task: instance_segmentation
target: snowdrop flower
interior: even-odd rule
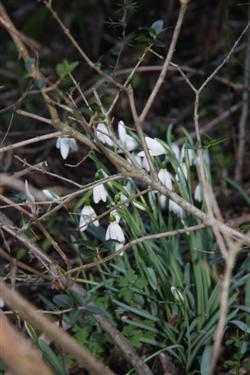
[[[31,193],[29,189],[28,181],[26,179],[25,182],[25,192],[29,202],[35,203],[35,198]]]
[[[159,204],[161,209],[164,210],[166,208],[167,202],[167,197],[165,195],[161,194],[160,193],[159,200]]]
[[[182,294],[176,287],[172,286],[170,289],[172,294],[176,300],[180,302],[184,302],[184,298]]]
[[[198,184],[195,189],[194,194],[194,199],[199,202],[203,201],[202,200],[202,195],[201,188],[200,184]]]
[[[179,161],[180,157],[180,151],[178,145],[176,143],[172,143],[170,149],[171,147],[172,152],[174,153],[177,160]]]
[[[108,194],[106,189],[104,185],[105,184],[99,184],[93,188],[93,199],[95,204],[99,203],[101,201],[106,202]]]
[[[57,194],[52,191],[48,189],[43,189],[42,191],[49,201],[58,201],[60,198]]]
[[[27,197],[26,202],[29,208],[32,213],[32,214],[36,215],[38,212],[38,207],[35,201],[35,197],[33,195],[30,191],[29,187],[28,182],[29,181],[25,180],[25,192]]]
[[[143,157],[142,160],[142,166],[145,170],[150,171],[150,167],[148,161],[146,157]]]
[[[138,153],[136,157],[136,160],[140,167],[144,169],[149,172],[150,171],[150,167],[147,159],[144,152],[143,151],[139,153]]]
[[[123,243],[125,242],[125,239],[123,231],[120,225],[115,221],[114,221],[110,223],[107,229],[105,237],[105,240],[114,240],[118,242]]]
[[[80,213],[80,217],[79,228],[80,231],[84,231],[87,229],[90,222],[97,227],[99,226],[99,222],[98,220],[92,221],[93,220],[97,217],[96,213],[93,208],[89,205],[85,205],[82,209]]]
[[[189,148],[188,148],[184,145],[183,144],[181,151],[180,162],[184,162],[182,161],[187,159],[186,158],[189,160],[190,165],[193,165],[195,160],[195,154],[193,149]]]
[[[3,308],[5,304],[3,299],[1,297],[0,299],[0,308]]]
[[[181,218],[184,216],[184,209],[172,200],[170,198],[169,203],[169,211],[171,211],[175,213],[175,214]]]
[[[56,144],[56,148],[60,149],[60,153],[62,157],[64,160],[67,159],[68,156],[70,152],[74,152],[78,150],[78,147],[76,142],[74,138],[63,137],[59,137],[57,140]]]
[[[128,135],[124,124],[123,121],[119,121],[118,126],[118,132],[120,140],[122,144],[128,151],[132,151],[137,147],[137,143],[135,139],[132,136]]]
[[[115,250],[118,251],[125,245],[123,243],[115,242]],[[118,255],[123,256],[124,255],[124,251],[123,251]]]
[[[136,163],[140,166],[138,167],[143,167],[142,162],[142,158],[137,155],[139,154],[135,155],[137,154],[132,154]]]
[[[167,170],[165,164],[167,163],[163,163],[163,164],[158,174],[158,177],[160,181],[167,189],[172,190],[172,184],[171,175]]]
[[[150,137],[145,137],[145,140],[151,156],[157,156],[161,155],[166,154],[166,150],[165,149],[159,141]],[[144,151],[141,151],[138,155],[138,156],[143,157],[145,157],[145,155]]]
[[[113,146],[113,142],[111,138],[110,137],[108,127],[103,123],[99,123],[96,128],[96,133],[98,140],[104,144],[106,144],[111,147]]]

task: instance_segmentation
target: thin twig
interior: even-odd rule
[[[89,269],[108,262],[116,257],[121,255],[126,251],[132,247],[141,243],[148,241],[157,240],[155,239],[165,238],[182,234],[186,234],[189,235],[189,232],[196,231],[202,229],[206,227],[204,224],[199,224],[193,226],[182,229],[153,234],[147,235],[133,240],[128,243],[122,247],[114,253],[104,258],[98,260],[94,262],[79,266],[68,271],[67,274],[71,275],[72,274],[78,271],[83,270]]]
[[[243,163],[244,164],[245,145],[247,140],[246,137],[246,131],[247,121],[249,113],[249,91],[245,89],[242,95],[242,109],[239,124],[239,136],[238,141],[239,143],[237,152],[235,172],[235,177],[237,181],[242,182]],[[245,63],[244,70],[244,87],[247,88],[249,84],[250,76],[250,29],[249,27],[248,32],[246,47]],[[250,20],[250,5],[248,5],[248,17]]]
[[[178,18],[173,35],[171,41],[169,49],[164,63],[162,69],[155,85],[139,117],[141,123],[143,123],[161,87],[164,81],[171,61],[174,54],[175,49],[177,42],[181,29],[186,11],[187,9],[188,1],[184,1],[186,2],[181,2],[181,7],[179,13]]]
[[[140,120],[138,116],[134,100],[134,96],[132,87],[129,87],[128,91],[127,91],[129,99],[130,106],[135,126],[138,135],[142,145],[145,156],[149,165],[150,170],[152,174],[152,178],[156,181],[158,180],[157,174],[155,168],[153,164],[153,161],[147,146],[143,130],[141,126]]]
[[[52,7],[50,2],[46,1],[45,3],[47,7],[50,11],[56,21],[57,21],[64,33],[68,38],[72,44],[77,50],[86,63],[95,71],[101,76],[103,76],[107,81],[111,83],[116,87],[123,90],[123,85],[120,84],[98,67],[98,65],[93,62],[87,55],[79,45],[73,36],[70,32],[65,26],[54,9]]]
[[[61,329],[51,322],[42,314],[28,302],[17,292],[8,288],[4,283],[0,283],[0,296],[13,310],[17,310],[22,319],[29,321],[33,326],[43,333],[62,348],[67,353],[71,354],[76,359],[93,375],[114,375],[114,373],[107,367],[95,359],[93,355],[89,352],[75,340],[68,335],[65,331]]]
[[[32,345],[30,341],[26,339],[13,327],[1,311],[0,313],[0,330],[1,334],[0,339],[0,356],[11,371],[12,375],[53,375],[51,370],[43,361],[41,357],[41,353]]]
[[[219,315],[219,319],[216,330],[214,335],[214,339],[213,352],[208,374],[211,375],[214,373],[215,367],[220,354],[221,346],[225,327],[227,315],[228,307],[228,301],[231,279],[233,270],[237,256],[240,251],[242,244],[243,244],[241,240],[239,240],[229,249],[227,258],[226,259],[226,266],[223,277],[222,286],[220,306]],[[250,232],[247,233],[250,234]]]
[[[55,131],[57,132],[50,133],[43,135],[39,136],[29,139],[13,144],[3,147],[0,148],[0,153],[4,152],[18,148],[31,144],[44,141],[50,139],[56,138],[61,136],[63,132],[59,131]]]
[[[121,334],[112,322],[105,317],[105,315],[93,314],[94,317],[104,331],[112,338],[114,342],[121,350],[124,355],[128,361],[134,368],[138,375],[153,375],[151,371],[147,365],[136,353],[129,343],[127,339]],[[80,295],[84,298],[86,296],[86,292],[81,286],[77,284],[73,284],[73,286],[69,288]]]

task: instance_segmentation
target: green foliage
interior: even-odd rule
[[[41,351],[42,351],[43,355],[46,360],[54,370],[57,375],[67,375],[66,371],[63,365],[62,357],[58,355],[55,354],[55,353],[46,342],[40,339],[38,341],[38,346]]]
[[[80,344],[86,348],[91,352],[97,357],[101,359],[103,356],[105,352],[105,345],[107,342],[107,337],[101,332],[99,332],[94,329],[95,325],[95,324],[92,319],[89,319],[85,322],[89,324],[80,327],[80,326],[76,325],[73,329],[74,335],[74,337],[78,342]]]
[[[78,61],[73,62],[69,63],[67,59],[65,59],[64,58],[63,63],[58,64],[56,67],[56,71],[59,77],[62,79],[68,75],[68,74],[73,72],[73,70],[77,67],[79,63]]]
[[[246,370],[250,368],[250,364],[246,362],[244,365],[243,360],[243,359],[246,353],[249,348],[249,340],[248,342],[246,341],[244,336],[237,333],[237,335],[236,336],[229,339],[225,342],[226,346],[230,347],[230,352],[233,353],[230,360],[226,360],[224,364],[227,369],[229,369],[231,374],[234,374],[239,375],[240,373],[240,369],[243,368]]]

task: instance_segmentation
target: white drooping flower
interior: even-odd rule
[[[118,251],[124,246],[124,244],[119,242],[115,242],[115,250]],[[124,251],[121,251],[119,255],[122,256],[124,255]]]
[[[57,140],[56,144],[56,148],[58,148],[62,157],[64,160],[68,158],[69,153],[74,152],[78,150],[78,147],[76,142],[74,138],[63,137],[59,137]]]
[[[125,206],[128,206],[129,205],[128,198],[123,192],[120,192],[120,201],[122,204],[123,202]]]
[[[161,182],[167,189],[172,190],[172,184],[171,175],[167,170],[166,168],[161,168],[158,174],[159,179]]]
[[[126,242],[125,241],[125,239],[123,231],[120,225],[115,221],[110,223],[107,229],[105,237],[105,240],[112,240],[122,243]]]
[[[199,202],[203,201],[202,200],[202,193],[200,184],[197,184],[197,185],[194,192],[194,199]]]
[[[167,204],[167,197],[165,195],[161,194],[159,196],[159,204],[161,209],[164,210],[166,208]]]
[[[104,184],[101,183],[93,188],[93,199],[95,204],[99,203],[101,201],[106,202],[107,200],[108,194],[106,189],[104,185]]]
[[[181,218],[184,216],[184,209],[176,203],[173,200],[169,199],[169,211],[171,211],[175,213],[175,214]]]
[[[25,192],[28,199],[28,201],[33,202],[31,203],[35,203],[35,198],[30,191],[28,182],[29,181],[25,180]]]
[[[149,172],[150,171],[150,167],[147,159],[144,152],[142,151],[138,153],[135,157],[135,159],[138,165],[142,168]]]
[[[166,150],[165,149],[159,141],[153,138],[149,137],[145,137],[145,140],[151,156],[157,156],[161,155],[166,154]],[[139,152],[138,156],[143,157],[145,157],[145,155],[144,151],[140,151],[142,152]]]
[[[148,161],[146,157],[143,157],[142,160],[142,166],[146,171],[150,171],[150,167]]]
[[[153,156],[157,156],[161,155],[166,154],[166,150],[165,149],[159,141],[155,139],[148,137],[146,137],[145,140],[147,144],[149,151],[152,157]]]
[[[98,139],[98,140],[104,144],[106,144],[111,147],[113,146],[113,142],[111,138],[110,139],[110,134],[108,128],[105,123],[98,123],[97,127],[96,128],[96,135]]]
[[[128,151],[132,151],[137,147],[137,143],[135,139],[127,133],[126,128],[123,122],[124,121],[119,121],[118,126],[118,133],[121,143],[125,149],[126,148]]]
[[[180,152],[179,148],[177,144],[173,142],[170,147],[172,151],[175,155],[176,158],[179,162],[180,156]]]
[[[27,198],[26,202],[32,213],[32,214],[36,215],[38,207],[36,203],[35,198],[31,192],[30,193],[29,185],[27,180],[25,180],[25,191]]]
[[[184,298],[182,294],[176,287],[172,286],[170,289],[172,294],[177,301],[184,302]]]
[[[49,201],[57,201],[61,198],[56,193],[48,189],[43,189],[42,191]]]
[[[190,165],[193,165],[195,161],[195,154],[193,149],[185,147],[187,146],[185,145],[183,145],[181,150],[180,161],[181,162],[187,161],[185,160],[188,159]]]
[[[97,227],[99,227],[99,221],[97,220],[93,220],[97,217],[96,213],[93,208],[89,205],[85,205],[82,209],[80,213],[80,217],[79,228],[80,231],[84,231],[87,229],[90,222]]]

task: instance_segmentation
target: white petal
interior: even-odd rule
[[[106,232],[105,236],[105,240],[107,241],[111,239],[110,227],[110,223],[109,225]]]
[[[96,214],[92,207],[89,205],[85,205],[81,211],[80,215],[79,230],[81,231],[85,231],[87,228],[90,222],[95,219],[97,215]],[[92,224],[98,227],[99,225],[99,221],[97,220],[95,220]]]
[[[57,195],[57,194],[53,192],[48,189],[43,189],[42,191],[48,200],[52,201],[56,201],[61,198]]]
[[[34,202],[35,202],[35,198],[31,193],[29,189],[28,182],[29,181],[25,180],[25,189],[26,195],[29,201]]]
[[[158,174],[159,179],[161,182],[167,189],[172,190],[172,185],[171,174],[165,169],[160,169],[159,173]]]
[[[96,204],[102,201],[106,202],[108,194],[104,186],[104,184],[102,184],[95,186],[93,189],[93,199]]]
[[[118,126],[118,134],[120,139],[123,144],[126,143],[127,132],[123,121],[119,121]]]
[[[61,139],[60,148],[60,152],[63,159],[65,160],[68,156],[70,148],[69,143],[68,144],[67,138],[63,138]]]
[[[3,299],[1,297],[0,299],[0,308],[3,308],[5,304]],[[122,254],[121,253],[121,255],[122,255]]]
[[[169,211],[170,211],[174,212],[177,216],[182,217],[184,216],[184,212],[183,208],[176,203],[172,200],[170,198],[169,203]]]
[[[60,137],[58,138],[57,139],[56,144],[56,148],[60,149],[61,141],[61,137]]]
[[[159,141],[155,139],[148,137],[146,137],[145,140],[149,149],[149,151],[152,156],[156,156],[164,154],[166,154],[166,150],[165,149]]]
[[[137,147],[137,143],[135,139],[132,136],[128,135],[124,124],[123,121],[119,121],[118,126],[118,132],[120,140],[122,144],[128,151],[132,151]],[[122,152],[122,150],[119,151]]]
[[[194,199],[197,201],[201,202],[202,200],[202,195],[201,188],[200,184],[198,184],[195,189],[194,194]]]
[[[60,148],[60,152],[63,159],[65,160],[68,156],[70,152],[74,152],[78,150],[78,147],[76,142],[74,138],[62,137],[60,137],[57,139],[56,146],[59,150]]]
[[[142,160],[142,164],[143,168],[147,170],[148,171],[150,171],[150,167],[148,161],[146,157],[145,156]]]
[[[128,203],[127,201],[128,197],[123,193],[121,191],[120,196],[120,202],[126,202],[126,203],[123,204],[126,206],[130,205],[129,204],[129,201]]]
[[[113,146],[113,141],[111,139],[109,135],[108,127],[103,123],[99,123],[97,126],[96,131],[97,138],[100,139],[98,140],[104,144],[106,144],[111,147]]]
[[[137,157],[141,157],[139,158],[145,157],[145,152],[144,151],[140,151],[137,155]]]
[[[126,137],[126,149],[127,147],[128,151],[133,151],[136,147],[137,149],[137,142],[132,136],[128,135]]]
[[[191,165],[193,165],[195,158],[195,154],[193,149],[187,148],[184,144],[181,150],[181,154],[180,159],[181,162],[187,158],[188,158],[190,166]]]
[[[177,160],[179,161],[180,155],[180,151],[178,145],[176,143],[172,143],[171,145],[171,149],[172,151],[175,155]]]
[[[159,197],[159,204],[161,209],[164,210],[166,208],[167,202],[167,197],[164,195],[162,193]]]
[[[123,231],[119,224],[115,222],[113,222],[109,224],[105,237],[105,240],[109,240],[111,239],[122,243],[125,242],[125,239]]]
[[[124,244],[117,242],[115,244],[115,250],[117,251],[121,249],[124,245]],[[118,255],[123,256],[124,255],[124,251],[123,251]]]

